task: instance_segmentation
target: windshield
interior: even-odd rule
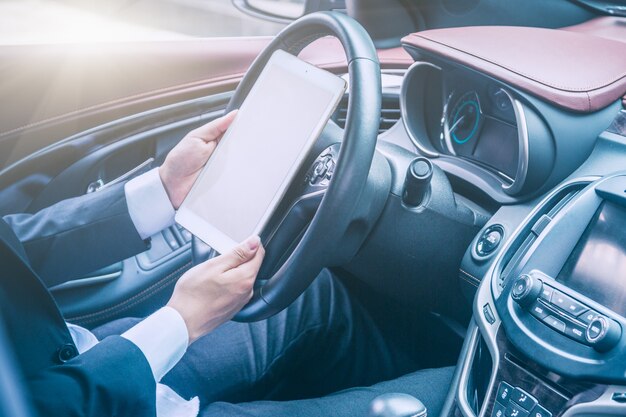
[[[157,40],[171,40],[198,37],[222,37],[275,35],[284,25],[248,16],[233,6],[230,0],[27,0],[0,0],[0,44],[35,44]],[[275,0],[273,7],[279,11],[283,8],[286,16],[302,0]]]

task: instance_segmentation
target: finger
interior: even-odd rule
[[[231,124],[237,113],[237,109],[227,114],[204,125],[190,132],[190,136],[198,138],[206,142],[213,141],[219,139],[226,131]]]
[[[260,247],[260,238],[257,236],[252,236],[244,241],[228,252],[215,259],[219,263],[221,271],[227,271],[237,267],[255,258],[256,255]]]
[[[265,250],[261,244],[253,259],[234,268],[230,270],[225,273],[225,277],[229,279],[231,278],[237,280],[243,278],[256,278],[259,271],[265,255]]]

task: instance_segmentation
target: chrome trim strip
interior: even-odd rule
[[[110,282],[122,276],[122,270],[103,275],[68,281],[49,288],[51,292],[57,291],[73,289],[97,284],[101,284]]]
[[[141,172],[146,169],[150,168],[155,159],[154,157],[147,158],[147,160],[111,181],[102,185],[101,187],[96,190],[97,191],[104,189],[125,181],[133,177]]]
[[[467,351],[467,355],[462,365],[457,394],[457,402],[460,410],[464,417],[476,417],[469,403],[467,396],[468,383],[469,375],[478,345],[480,335],[478,327],[475,324],[470,331],[472,332],[465,336],[469,338],[469,347]]]
[[[529,143],[528,132],[524,110],[521,102],[513,97],[511,93],[504,89],[499,90],[504,92],[511,101],[514,109],[518,133],[518,167],[513,182],[509,185],[503,185],[502,187],[505,192],[510,195],[517,195],[522,189],[525,184],[528,172],[529,156]]]

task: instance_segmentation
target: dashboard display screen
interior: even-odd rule
[[[557,280],[576,291],[605,306],[620,315],[626,316],[626,209],[622,207],[609,202],[604,202],[589,225],[558,276]]]
[[[514,179],[517,170],[518,160],[518,132],[516,127],[489,117],[485,117],[480,137],[473,154],[473,158],[491,166],[501,172]]]

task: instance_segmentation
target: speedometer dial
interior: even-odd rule
[[[446,112],[444,126],[444,130],[447,148],[452,154],[459,155],[470,155],[475,145],[475,140],[479,133],[482,117],[481,107],[478,94],[473,90],[464,94],[450,106],[452,103],[452,97],[446,108]]]

